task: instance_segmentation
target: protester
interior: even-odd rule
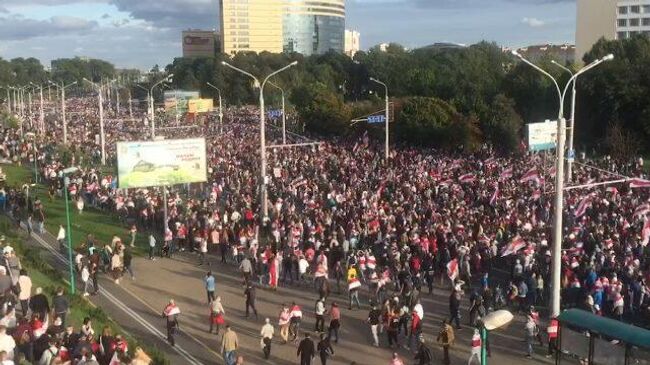
[[[270,324],[270,319],[266,317],[265,322],[260,332],[261,337],[260,344],[262,348],[264,355],[264,359],[269,359],[271,351],[271,347],[273,336],[275,331],[273,325]]]

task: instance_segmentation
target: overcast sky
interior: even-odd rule
[[[36,57],[49,66],[49,60],[63,57],[84,56],[105,59],[121,67],[149,68],[155,64],[164,66],[181,54],[181,30],[189,28],[219,29],[218,0],[0,0],[0,57],[7,59],[18,57]],[[411,48],[438,42],[453,42],[469,44],[484,40],[494,41],[504,46],[519,46],[542,43],[573,43],[575,35],[575,0],[347,0],[347,28],[361,32],[361,46],[365,49],[382,42],[397,42]]]

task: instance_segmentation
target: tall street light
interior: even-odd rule
[[[247,76],[248,76],[254,80],[254,86],[259,88],[260,120],[260,143],[261,165],[260,174],[261,172],[261,205],[263,222],[266,222],[268,218],[267,183],[266,170],[266,152],[265,129],[265,114],[264,97],[263,93],[265,85],[270,78],[281,72],[286,70],[291,67],[297,65],[298,61],[294,61],[278,70],[274,71],[265,78],[262,83],[252,74],[236,67],[222,60],[222,65],[226,66]]]
[[[68,249],[69,272],[70,276],[70,291],[74,296],[76,287],[75,283],[74,268],[73,263],[71,229],[70,217],[69,204],[69,198],[68,191],[69,179],[68,175],[75,173],[79,169],[76,167],[70,167],[62,170],[64,182],[65,205],[66,211],[66,225],[67,230],[66,234]]]
[[[282,109],[282,137],[283,145],[287,144],[286,143],[286,124],[285,103],[285,93],[283,89],[270,81],[267,83],[272,86],[281,91]]]
[[[5,106],[7,110],[7,112],[11,113],[11,101],[10,94],[11,86],[3,86],[1,87],[0,88],[6,89],[6,104]]]
[[[138,84],[134,84],[134,86],[139,88],[143,90],[147,93],[147,114],[149,114],[149,118],[151,118],[151,112],[152,112],[150,108],[151,107],[150,100],[150,94],[149,90],[142,86]]]
[[[105,142],[104,126],[103,113],[103,102],[102,87],[99,85],[85,78],[83,80],[91,85],[96,88],[98,95],[99,112],[100,126],[100,131],[101,153],[101,159],[102,165],[106,165]]]
[[[385,90],[385,159],[388,163],[389,155],[389,100],[388,89],[387,85],[383,82],[377,79],[370,77],[370,81],[377,83],[384,86]]]
[[[151,137],[153,141],[155,138],[155,118],[154,101],[153,92],[156,87],[161,84],[165,82],[169,81],[173,78],[173,74],[169,75],[163,79],[153,84],[153,85],[150,89],[150,96],[151,118]]]
[[[39,88],[40,98],[40,102],[39,123],[39,128],[41,132],[41,134],[45,134],[44,116],[43,103],[43,85],[36,85],[31,82],[29,83],[35,87]]]
[[[611,60],[614,56],[610,54],[587,65],[574,74],[567,83],[563,91],[561,91],[556,79],[547,72],[526,59],[520,54],[513,50],[512,54],[552,80],[557,90],[559,98],[559,104],[556,155],[555,201],[554,218],[554,228],[552,258],[551,305],[550,318],[557,317],[560,313],[561,279],[561,255],[563,232],[562,226],[563,222],[564,168],[564,155],[565,143],[566,121],[563,116],[564,112],[564,99],[569,86],[572,84],[579,75],[595,67],[603,62]]]
[[[64,145],[67,145],[67,130],[66,111],[65,94],[65,90],[69,87],[77,84],[77,80],[67,85],[62,81],[60,85],[48,80],[50,84],[60,89],[61,95],[61,111],[62,115],[63,133],[63,141]]]
[[[219,113],[220,133],[223,133],[223,117],[222,100],[221,93],[220,89],[215,86],[209,82],[207,82],[207,85],[216,90],[217,90],[218,94],[219,108]]]

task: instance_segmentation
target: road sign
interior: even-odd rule
[[[368,116],[368,120],[367,118],[369,124],[374,124],[385,123],[385,116],[383,115],[374,115],[372,116]]]
[[[282,110],[278,109],[279,110],[269,110],[267,113],[268,117],[271,118],[277,118],[282,116]]]
[[[574,161],[575,157],[575,149],[572,149],[567,151],[567,159],[572,162]]]

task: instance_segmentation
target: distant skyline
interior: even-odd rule
[[[145,70],[157,64],[163,67],[181,55],[181,31],[188,28],[203,29],[219,29],[219,11],[218,0],[1,0],[0,5],[0,57],[7,59],[18,57],[36,57],[48,67],[52,59],[79,56],[104,59],[113,63],[120,68],[137,68]],[[397,42],[410,49],[438,42],[472,44],[482,40],[493,41],[503,46],[515,47],[547,43],[575,43],[576,0],[346,0],[347,28],[361,32],[361,45],[364,50],[380,43]]]

